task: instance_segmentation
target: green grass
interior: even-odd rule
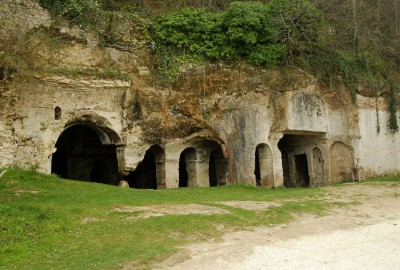
[[[162,258],[176,252],[179,247],[186,243],[220,237],[225,231],[250,229],[255,226],[280,224],[292,220],[293,214],[310,213],[321,216],[329,207],[335,206],[334,202],[326,202],[321,199],[325,193],[322,189],[266,189],[243,185],[233,185],[210,188],[195,188],[160,190],[148,190],[126,189],[107,185],[60,179],[55,176],[17,169],[8,169],[0,181],[0,269],[116,269],[125,263],[134,261],[141,267],[145,268],[148,263]],[[139,213],[123,213],[113,211],[116,206],[134,206],[176,204],[180,205],[192,203],[218,207],[229,211],[228,214],[203,215],[199,214],[181,215],[170,215],[140,219],[125,219]],[[254,211],[218,204],[222,201],[250,201],[280,202],[281,206],[272,207],[262,211]],[[82,220],[89,217],[101,220],[84,224]]]

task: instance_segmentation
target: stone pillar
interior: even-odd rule
[[[165,187],[168,188],[178,188],[179,186],[179,158],[178,160],[174,159],[168,159],[166,160],[165,161]]]
[[[200,161],[198,161],[197,166],[197,186],[202,187],[208,187],[210,186],[209,175],[209,159],[204,159]]]
[[[194,187],[198,186],[197,179],[198,179],[197,175],[197,171],[198,167],[197,164],[197,160],[194,160],[186,159],[186,168],[188,175],[188,187]],[[179,180],[179,175],[178,178]]]
[[[272,166],[273,182],[271,186],[274,187],[280,187],[284,185],[283,173],[282,160],[282,154],[279,148],[278,147],[278,143],[279,141],[283,136],[282,132],[270,137],[270,144],[272,155],[272,161],[273,165]]]
[[[261,181],[261,185],[264,186],[268,187],[272,187],[274,183],[273,175],[273,161],[271,153],[268,153],[264,154],[259,154],[259,162]]]
[[[166,187],[166,180],[165,175],[166,177],[165,166],[165,162],[164,160],[160,160],[155,162],[156,166],[156,173],[157,185],[157,189],[165,189]]]

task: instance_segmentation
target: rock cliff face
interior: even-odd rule
[[[160,83],[152,68],[151,53],[145,44],[139,41],[137,49],[129,51],[97,46],[91,36],[88,43],[73,38],[57,47],[45,46],[39,53],[42,58],[41,68],[2,82],[0,86],[0,166],[18,166],[27,167],[36,164],[41,171],[58,174],[66,178],[115,184],[124,179],[134,188],[168,188],[190,186],[211,186],[229,183],[246,183],[272,187],[317,186],[352,177],[353,167],[362,166],[367,176],[398,173],[400,156],[399,135],[391,135],[385,124],[388,117],[383,100],[358,96],[358,104],[352,104],[350,94],[341,86],[325,88],[312,76],[298,69],[268,70],[252,67],[240,62],[234,64],[216,63],[201,65],[188,65],[182,68],[176,81],[167,85]],[[7,1],[2,11],[8,17],[11,11],[27,15],[32,23],[23,25],[24,29],[33,29],[39,26],[50,27],[70,37],[74,36],[74,29],[58,25],[50,20],[50,16],[33,1]],[[104,73],[110,69],[127,74],[124,78],[105,79]],[[380,134],[376,132],[376,118],[382,123]],[[71,72],[85,69],[84,75]]]

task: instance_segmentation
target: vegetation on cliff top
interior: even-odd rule
[[[228,61],[244,60],[253,65],[267,67],[297,66],[311,72],[329,87],[343,81],[352,95],[354,101],[360,85],[367,86],[371,95],[379,96],[384,95],[389,99],[391,116],[389,126],[394,131],[398,131],[396,99],[399,86],[400,52],[400,0],[359,1],[335,0],[330,1],[318,0],[268,0],[256,2],[250,1],[214,0],[210,1],[194,0],[165,1],[151,0],[81,0],[39,0],[39,3],[57,17],[63,17],[84,28],[95,30],[101,46],[114,46],[131,49],[129,42],[123,39],[117,29],[117,25],[127,16],[136,21],[135,27],[142,32],[156,56],[155,68],[158,72],[160,79],[171,80],[179,74],[179,68],[183,63],[221,60]],[[29,64],[29,55],[34,55],[39,47],[35,47],[29,51],[22,45],[18,50],[9,49],[6,42],[0,42],[0,79],[21,68],[35,66]],[[9,50],[11,54],[1,53]],[[16,55],[22,57],[13,57],[14,50]]]

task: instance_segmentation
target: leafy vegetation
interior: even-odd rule
[[[85,17],[84,15],[87,15],[95,11],[96,11],[97,7],[96,2],[92,0],[39,0],[39,3],[53,14],[56,16],[63,16],[67,18],[72,19],[79,18],[80,16]]]
[[[317,42],[317,32],[318,26],[321,22],[321,17],[317,9],[307,1],[272,1],[266,5],[259,2],[233,2],[224,12],[214,13],[198,9],[184,9],[180,11],[160,15],[151,26],[156,52],[160,55],[160,48],[166,47],[176,52],[173,56],[179,58],[180,62],[212,60],[220,59],[224,60],[247,59],[250,63],[255,65],[272,66],[285,61],[290,62],[294,55],[300,55],[308,52]],[[170,66],[166,65],[167,70],[171,70]],[[159,57],[161,63],[165,58]],[[166,66],[159,63],[159,67]]]

